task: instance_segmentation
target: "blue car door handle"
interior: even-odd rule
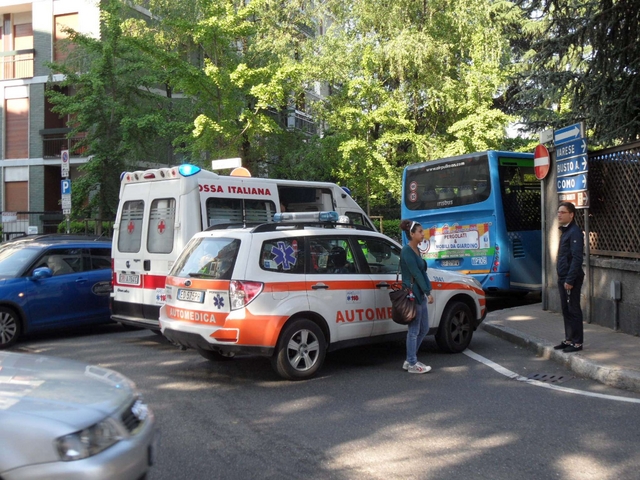
[[[78,278],[77,280],[76,278],[76,283],[86,283],[87,281],[87,279],[85,278]]]

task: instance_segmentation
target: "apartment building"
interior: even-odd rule
[[[87,161],[80,150],[74,148],[74,141],[66,138],[67,131],[66,120],[51,112],[51,106],[45,97],[45,87],[50,78],[50,70],[45,66],[46,62],[62,60],[68,51],[61,46],[66,35],[62,30],[66,26],[91,35],[99,35],[99,11],[96,0],[36,0],[30,1],[0,0],[0,60],[0,104],[2,110],[0,136],[0,167],[1,211],[6,212],[63,212],[60,204],[61,160],[61,150],[70,150],[70,176],[72,180],[78,175],[78,166]],[[41,223],[42,219],[38,218],[29,223]],[[10,225],[4,225],[6,231]]]

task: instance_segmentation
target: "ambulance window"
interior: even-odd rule
[[[364,238],[360,237],[357,242],[360,248],[368,266],[371,274],[381,274],[396,273],[400,260],[400,248],[389,242],[379,238],[368,237]]]
[[[273,216],[276,212],[276,207],[274,203],[270,201],[256,200],[245,200],[245,208],[246,222],[251,223],[269,223],[273,221]]]
[[[242,223],[242,199],[218,198],[211,197],[206,200],[206,209],[208,226],[211,226],[223,223]]]
[[[149,253],[171,253],[173,249],[174,235],[175,211],[175,199],[171,198],[153,200],[150,208],[148,232],[147,249]]]
[[[142,200],[126,201],[123,206],[119,227],[118,238],[118,251],[126,253],[140,252],[142,228],[144,211],[144,203]]]
[[[357,212],[346,212],[345,214],[349,219],[351,223],[358,225],[368,225],[368,222],[365,222],[364,218],[362,214]]]
[[[349,243],[348,238],[334,237],[315,237],[309,240],[309,247],[311,263],[310,267],[308,271],[312,274],[352,274],[358,272],[353,253]]]
[[[260,256],[260,267],[264,270],[273,272],[297,274],[304,274],[304,239],[295,237],[285,237],[287,238],[275,239],[265,241],[262,245]]]
[[[173,276],[197,278],[231,279],[240,245],[240,239],[224,238],[204,238],[200,237],[194,239],[188,243],[183,252],[179,256],[170,273]]]

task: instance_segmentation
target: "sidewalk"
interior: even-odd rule
[[[595,324],[584,324],[584,349],[579,352],[566,354],[552,348],[564,339],[564,328],[561,314],[542,310],[542,304],[536,304],[490,312],[480,327],[484,331],[534,351],[539,356],[556,361],[564,364],[578,375],[590,378],[612,387],[640,392],[640,337],[618,332]]]

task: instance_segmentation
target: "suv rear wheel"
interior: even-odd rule
[[[21,332],[21,322],[17,314],[12,309],[5,307],[0,307],[0,349],[9,347],[16,342]]]
[[[277,349],[272,361],[275,370],[282,377],[289,380],[299,380],[311,378],[316,374],[323,364],[326,353],[326,342],[324,334],[317,324],[307,319],[297,319],[286,327],[278,343]]]
[[[437,332],[435,338],[437,344],[441,350],[450,353],[459,353],[465,350],[470,343],[473,334],[472,321],[472,314],[470,309],[464,302],[456,301],[448,305],[445,309]]]

